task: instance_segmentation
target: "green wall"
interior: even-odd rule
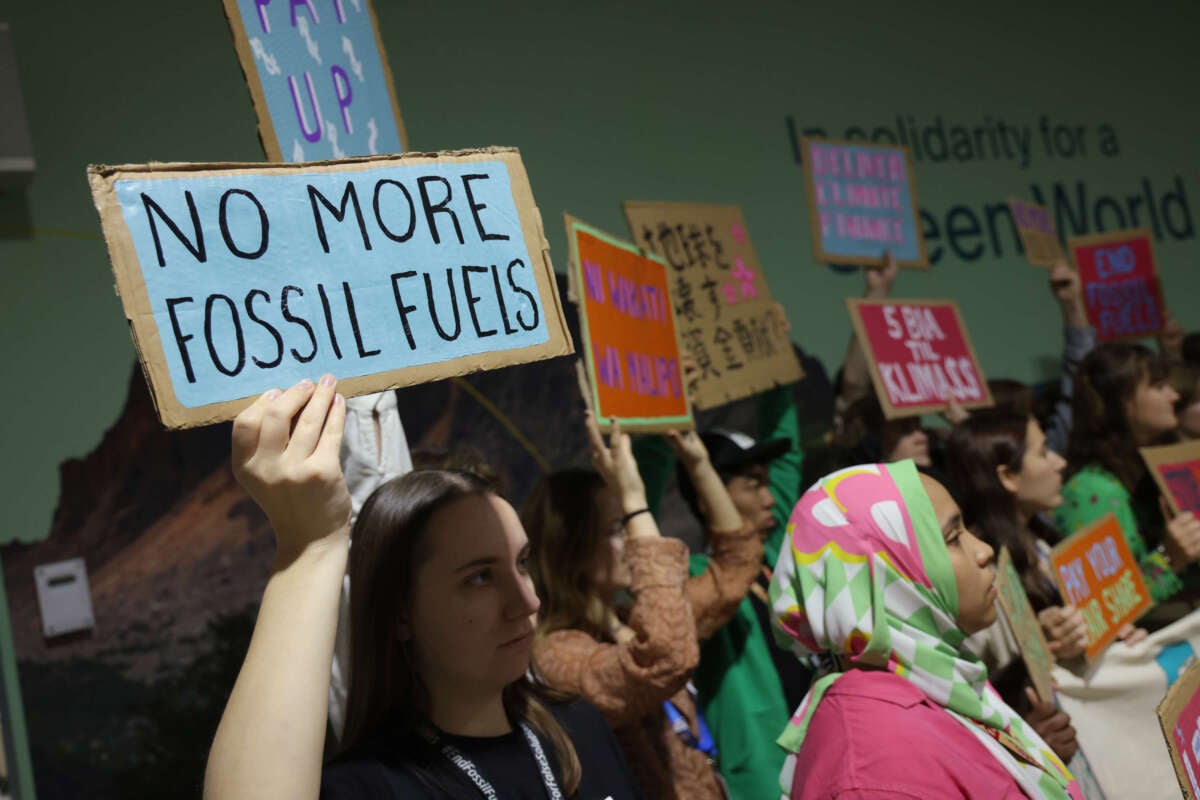
[[[732,202],[742,206],[775,294],[790,310],[794,338],[835,369],[850,331],[840,298],[861,291],[861,279],[813,265],[803,195],[786,119],[840,136],[851,126],[892,124],[898,115],[951,124],[983,124],[985,117],[1034,128],[1031,164],[1002,159],[918,163],[920,199],[942,229],[956,204],[976,211],[1036,184],[1083,181],[1091,195],[1136,193],[1145,176],[1160,195],[1180,175],[1192,215],[1186,227],[1176,200],[1176,228],[1189,236],[1161,240],[1158,255],[1175,312],[1189,328],[1200,328],[1200,309],[1179,299],[1197,297],[1195,226],[1200,203],[1197,96],[1199,5],[1091,3],[1085,15],[1050,4],[857,3],[583,3],[377,2],[377,11],[413,149],[429,150],[505,143],[522,149],[560,271],[565,265],[563,209],[616,233],[626,232],[618,203],[624,199]],[[85,164],[156,161],[261,160],[254,117],[219,2],[4,0],[0,19],[11,22],[39,170],[27,194],[31,236],[8,196],[0,206],[1,375],[8,394],[0,429],[5,454],[0,475],[8,499],[0,512],[0,537],[38,538],[45,534],[57,496],[57,464],[91,449],[120,410],[133,353],[85,181]],[[904,273],[897,294],[956,297],[964,309],[986,372],[1034,380],[1052,374],[1059,340],[1056,311],[1044,287],[1045,273],[1024,265],[1004,230],[999,258],[990,249],[972,262],[948,253],[929,274]],[[1042,116],[1086,128],[1088,156],[1048,159],[1040,148],[1038,120]],[[1097,131],[1105,123],[1116,132],[1119,156],[1100,155]],[[977,248],[976,237],[960,234],[954,242],[967,254]],[[970,229],[967,212],[954,212],[954,226]]]

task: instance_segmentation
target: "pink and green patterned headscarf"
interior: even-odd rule
[[[1073,779],[1058,758],[988,684],[986,667],[962,645],[966,635],[957,627],[958,596],[949,554],[931,503],[911,460],[892,464],[864,465],[835,472],[818,482],[798,502],[788,523],[788,539],[776,566],[771,587],[772,604],[777,621],[797,654],[832,653],[851,665],[884,669],[908,680],[973,732],[1033,798],[1066,798]],[[782,776],[787,785],[815,709],[828,689],[843,673],[833,672],[816,681],[777,742],[792,754]],[[1038,767],[1020,760],[980,726],[1007,734]]]

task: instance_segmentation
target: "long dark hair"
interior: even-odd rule
[[[963,515],[964,523],[996,549],[1007,547],[1031,603],[1036,610],[1058,604],[1061,599],[1038,565],[1037,537],[1049,533],[1036,521],[1029,527],[1022,525],[1015,495],[1001,483],[997,470],[1002,465],[1015,474],[1021,472],[1027,448],[1027,435],[1030,416],[1012,411],[995,410],[976,413],[954,428],[946,448],[946,471]]]
[[[1142,380],[1149,380],[1152,384],[1167,379],[1166,365],[1151,351],[1141,344],[1110,342],[1099,345],[1084,358],[1077,372],[1073,402],[1073,418],[1068,450],[1068,477],[1090,465],[1098,465],[1113,474],[1131,494],[1136,494],[1147,473],[1140,457],[1127,408]]]
[[[593,571],[601,538],[607,534],[597,516],[597,494],[605,488],[604,480],[595,470],[584,468],[567,468],[547,475],[534,488],[521,509],[520,516],[531,543],[531,570],[542,606],[540,612],[539,635],[565,629],[583,630],[599,640],[607,640],[610,636],[603,617],[605,602],[594,588]]]
[[[402,751],[428,760],[427,749],[417,732],[429,724],[429,696],[404,644],[397,635],[400,623],[411,603],[421,567],[429,557],[427,530],[434,513],[461,499],[491,495],[488,485],[476,475],[446,470],[418,470],[383,484],[365,502],[353,528],[350,558],[351,673],[342,750],[349,750],[363,742],[391,719],[396,719]],[[571,741],[543,704],[542,698],[558,699],[526,675],[504,688],[504,707],[512,721],[525,721],[552,743],[561,771],[563,788],[568,797],[577,790],[581,769]]]

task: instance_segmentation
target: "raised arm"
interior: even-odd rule
[[[1045,431],[1048,447],[1061,454],[1066,454],[1072,423],[1072,404],[1075,376],[1082,360],[1096,346],[1096,332],[1089,324],[1084,306],[1080,277],[1075,269],[1065,260],[1060,260],[1053,265],[1050,275],[1051,290],[1060,307],[1063,323],[1064,339],[1059,397],[1046,424]]]
[[[667,438],[690,477],[697,494],[698,503],[708,526],[709,560],[703,572],[688,579],[685,591],[695,620],[696,636],[702,641],[706,640],[730,620],[762,568],[762,539],[751,523],[745,522],[733,502],[723,480],[712,465],[702,440],[694,432],[680,433],[671,431]]]
[[[308,380],[286,391],[266,393],[234,420],[232,462],[236,478],[268,516],[276,537],[277,551],[246,657],[218,727],[207,764],[204,792],[206,800],[242,800],[249,798],[304,800],[318,798],[325,730],[327,697],[341,583],[346,566],[351,502],[337,460],[345,421],[345,402],[335,391],[333,376],[325,376],[316,387]]]
[[[865,355],[856,336],[852,333],[849,342],[846,356],[843,364],[840,395],[838,399],[839,413],[847,408],[854,402],[872,391],[871,379]],[[864,299],[886,299],[890,296],[891,290],[898,273],[898,265],[890,250],[886,255],[885,265],[881,268],[863,267],[865,286]]]

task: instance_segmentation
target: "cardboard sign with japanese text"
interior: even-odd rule
[[[707,409],[801,379],[803,375],[786,330],[780,319],[738,206],[672,203],[625,202],[623,207],[635,244],[664,258],[669,266],[668,277],[683,346],[694,357],[700,373],[693,397],[697,408]]]
[[[569,282],[572,301],[578,304],[587,376],[585,397],[602,429],[610,428],[610,419],[615,417],[623,428],[646,431],[685,430],[694,427],[679,356],[680,345],[669,288],[667,263],[660,257],[646,253],[633,246],[565,214],[570,254]]]
[[[1115,515],[1110,513],[1096,522],[1077,531],[1054,547],[1051,553],[1051,560],[1064,601],[1080,610],[1087,624],[1089,640],[1086,654],[1089,660],[1094,658],[1113,642],[1124,625],[1136,621],[1153,603]]]
[[[890,251],[901,267],[926,268],[930,266],[923,237],[911,155],[907,148],[863,142],[835,141],[806,137],[801,139],[802,163],[807,194],[815,260],[822,263],[881,266],[885,263],[885,252]]]
[[[340,379],[342,393],[354,395],[572,353],[539,215],[518,151],[497,149],[368,158],[310,164],[165,164],[89,167],[89,177],[125,312],[162,422],[172,429],[229,420],[264,391],[330,372]]]
[[[1160,725],[1166,741],[1183,797],[1189,800],[1200,798],[1200,663],[1193,663],[1170,687],[1157,709]]]
[[[1157,447],[1140,448],[1140,453],[1174,514],[1188,511],[1200,517],[1200,440]]]
[[[876,392],[885,415],[889,419],[944,410],[951,394],[965,408],[987,407],[994,402],[956,304],[948,300],[867,300],[849,297],[846,301],[854,329],[868,362]]]
[[[401,153],[407,149],[405,132],[371,0],[303,0],[271,3],[266,0],[222,0],[259,122],[260,136],[269,161],[301,162],[340,159],[351,156]]]
[[[1152,234],[1146,228],[1087,236],[1070,237],[1068,245],[1080,277],[1089,321],[1094,328],[1100,341],[1138,339],[1155,335],[1162,329],[1164,304],[1155,261]]]
[[[1051,671],[1055,663],[1055,659],[1049,648],[1040,623],[1029,601],[1019,575],[1013,565],[1010,551],[1005,546],[1001,551],[997,564],[997,575],[998,601],[1017,643],[1034,689],[1044,702],[1053,702]]]
[[[1065,258],[1054,221],[1047,208],[1016,198],[1009,198],[1008,203],[1027,261],[1034,266],[1045,267],[1052,267],[1057,260]]]

